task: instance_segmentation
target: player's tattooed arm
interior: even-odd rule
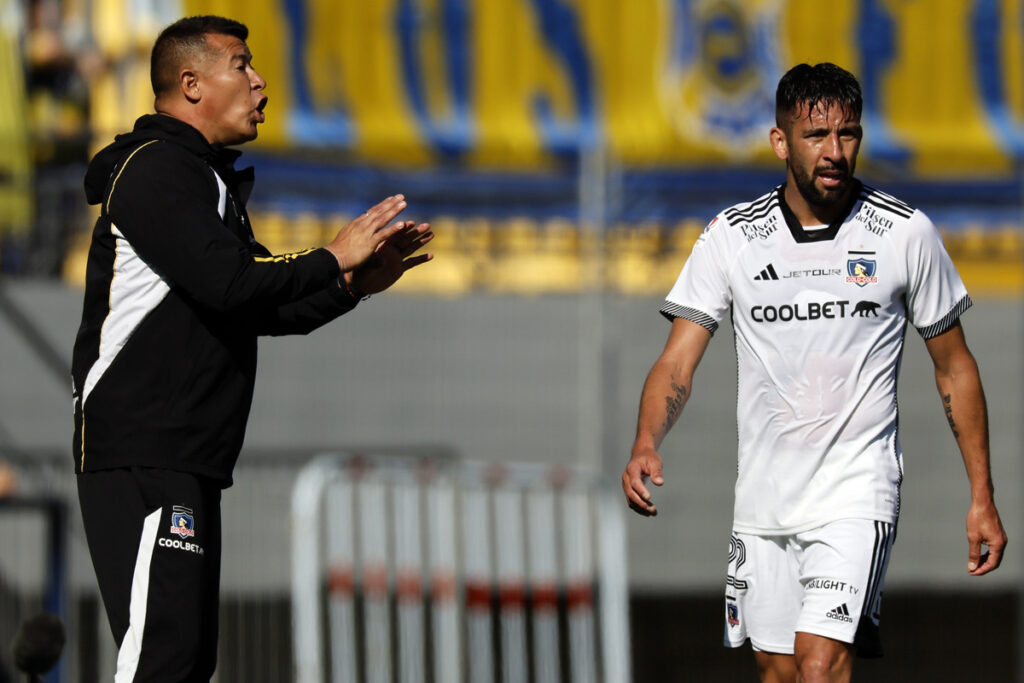
[[[670,384],[673,393],[665,396],[665,418],[662,424],[663,433],[667,433],[677,421],[681,413],[687,397],[689,393],[685,386],[677,382],[674,376]]]
[[[663,439],[679,418],[692,392],[694,372],[711,336],[710,332],[702,326],[683,319],[676,319],[664,350],[652,366],[643,387],[637,421],[637,429],[633,452],[648,453],[658,450]]]
[[[970,575],[979,576],[996,569],[1000,564],[1007,540],[994,499],[994,489],[990,465],[987,408],[977,363],[967,347],[961,325],[957,320],[950,329],[924,341],[934,363],[937,387],[944,407],[944,411],[962,455],[971,491],[971,501],[966,520],[966,529],[969,546],[967,570]]]
[[[951,394],[947,393],[942,396],[945,412],[947,420],[955,438],[959,438],[960,435],[957,428],[953,415]]]
[[[693,374],[711,336],[707,329],[688,320],[676,319],[664,350],[651,368],[643,387],[637,421],[637,432],[628,462],[622,476],[622,486],[629,506],[641,515],[652,516],[658,514],[646,481],[658,487],[665,483],[662,471],[662,459],[657,450],[666,434],[678,419],[692,390]]]

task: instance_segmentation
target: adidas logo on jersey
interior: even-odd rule
[[[847,605],[844,603],[826,613],[826,617],[831,619],[848,623],[854,622],[850,615]]]
[[[770,262],[759,274],[754,276],[754,281],[778,280],[780,279],[773,266]]]

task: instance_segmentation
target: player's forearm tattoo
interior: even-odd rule
[[[673,394],[665,397],[666,407],[666,417],[662,427],[666,433],[675,423],[681,413],[687,392],[686,387],[672,382],[671,386],[673,390]]]
[[[955,438],[959,438],[959,434],[953,417],[951,403],[951,394],[947,394],[942,397],[943,399],[944,407],[947,419]]]

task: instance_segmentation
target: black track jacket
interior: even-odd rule
[[[233,170],[239,152],[210,145],[196,129],[167,115],[145,115],[137,121],[132,133],[121,135],[92,159],[84,182],[89,203],[102,205],[89,252],[82,320],[74,347],[72,369],[75,414],[74,457],[76,473],[137,465],[191,472],[230,483],[232,470],[242,445],[254,387],[258,335],[306,333],[352,309],[357,303],[338,283],[339,268],[335,257],[322,248],[274,257],[254,239],[244,206],[252,185],[252,169]]]

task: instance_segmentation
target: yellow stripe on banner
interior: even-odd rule
[[[536,23],[527,2],[508,2],[504,0],[478,0],[473,6],[474,18],[472,23],[471,52],[474,56],[471,80],[472,104],[478,127],[477,144],[470,157],[473,162],[487,166],[536,166],[546,159],[533,120],[531,104],[538,88],[537,73],[543,63]]]
[[[976,76],[971,34],[973,3],[957,0],[933,0],[929,2],[908,2],[889,0],[884,4],[895,20],[894,42],[897,53],[883,87],[886,114],[893,128],[913,150],[912,170],[923,175],[934,177],[976,172],[982,168],[989,173],[1003,173],[1011,171],[1011,160],[1001,149],[984,114]]]
[[[343,0],[309,0],[310,32],[306,55],[310,77],[319,69],[321,78],[333,81],[324,85],[344,107],[356,127],[355,151],[366,160],[388,164],[421,165],[432,159],[412,115],[400,61],[400,46],[395,25],[397,0]],[[327,57],[326,67],[320,60]]]
[[[784,17],[780,23],[782,70],[786,70],[799,63],[816,64],[822,62],[832,62],[856,74],[860,61],[856,49],[856,38],[857,16],[859,3],[855,0],[833,0],[826,4],[816,0],[791,0],[785,3]],[[822,36],[830,36],[827,40]]]
[[[591,55],[599,108],[604,118],[608,143],[615,156],[628,163],[663,161],[679,155],[680,141],[672,127],[669,104],[663,94],[673,86],[665,82],[665,68],[670,50],[671,8],[668,3],[644,0],[631,3],[579,3],[584,33]]]

